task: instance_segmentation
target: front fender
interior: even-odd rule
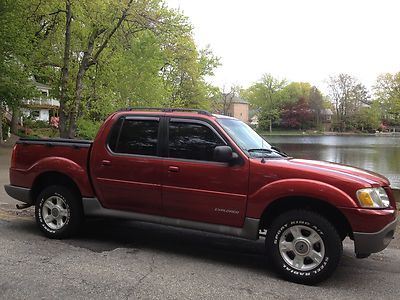
[[[282,179],[266,185],[249,195],[247,209],[247,217],[257,218],[261,218],[262,214],[271,203],[279,199],[291,197],[299,197],[319,199],[328,203],[336,207],[358,207],[355,199],[351,198],[348,194],[334,186],[323,182],[305,179]]]

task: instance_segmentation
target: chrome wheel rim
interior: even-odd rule
[[[279,251],[281,256],[287,264],[297,271],[309,271],[317,267],[322,262],[325,255],[325,248],[324,243],[320,235],[313,229],[307,226],[301,225],[296,225],[288,228],[284,231],[279,240]]]
[[[42,215],[44,223],[51,229],[56,230],[60,229],[68,222],[70,217],[70,213],[69,208],[65,201],[60,196],[53,195],[45,200],[42,207]]]

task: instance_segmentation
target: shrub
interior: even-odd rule
[[[100,126],[101,126],[102,122],[85,119],[79,119],[77,123],[78,129],[78,135],[80,138],[87,139],[94,139],[97,133]]]

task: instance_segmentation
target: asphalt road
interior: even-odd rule
[[[0,188],[0,299],[7,299],[96,299],[110,298],[115,299],[296,299],[302,298],[316,299],[400,299],[400,239],[399,234],[387,249],[366,259],[361,260],[354,258],[352,242],[345,241],[344,255],[336,272],[328,281],[313,287],[290,283],[282,280],[275,275],[264,254],[264,239],[254,242],[211,234],[143,223],[111,220],[88,220],[77,238],[66,240],[50,240],[42,236],[37,228],[33,219],[33,210],[17,211],[13,208],[16,202],[10,198]],[[0,186],[8,182],[8,172],[9,150],[0,148]]]

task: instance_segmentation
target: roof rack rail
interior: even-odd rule
[[[213,115],[209,112],[205,110],[200,109],[182,108],[170,108],[150,107],[128,107],[126,108],[122,108],[119,110],[117,111],[126,111],[145,110],[151,111],[154,110],[164,112],[193,112],[204,115],[210,116]]]

